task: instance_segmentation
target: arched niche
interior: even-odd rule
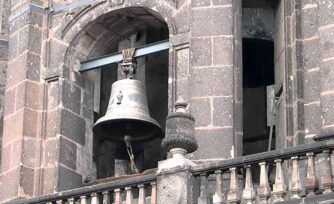
[[[65,55],[65,59],[62,74],[64,78],[72,83],[80,83],[83,88],[88,92],[95,92],[91,96],[94,100],[89,99],[90,113],[92,116],[90,121],[86,121],[86,125],[92,127],[94,121],[105,114],[110,94],[111,84],[124,76],[120,75],[119,65],[113,64],[105,66],[99,71],[92,71],[87,73],[81,74],[77,72],[80,67],[80,61],[91,59],[114,53],[126,48],[135,47],[159,41],[169,39],[171,25],[169,27],[162,16],[153,10],[143,7],[126,7],[103,14],[85,25],[70,43]],[[159,122],[164,133],[165,120],[168,110],[168,104],[171,103],[168,93],[170,88],[168,84],[168,78],[170,74],[169,63],[169,51],[164,51],[144,57],[138,58],[138,73],[135,78],[145,81],[149,108],[151,116]],[[115,171],[118,174],[126,173],[128,166],[123,162],[124,158],[115,157],[121,150],[123,156],[125,151],[123,144],[107,142],[103,140],[100,140],[98,136],[94,136],[93,145],[93,156],[97,169],[97,177],[101,178],[113,176]],[[166,156],[162,150],[160,145],[163,135],[159,135],[162,138],[140,144],[135,148],[138,154],[144,154],[142,170],[153,168],[157,166],[157,162]],[[92,130],[85,134],[86,139],[93,137]]]

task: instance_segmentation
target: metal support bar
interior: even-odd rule
[[[113,54],[94,59],[89,60],[87,61],[81,62],[81,68],[78,72],[83,72],[95,69],[101,68],[101,66],[108,65],[108,64],[117,63],[123,60],[122,52],[118,52]],[[169,49],[169,40],[164,40],[166,41],[161,41],[154,43],[146,45],[136,48],[136,50],[134,54],[134,57],[141,57],[150,54],[158,52]]]

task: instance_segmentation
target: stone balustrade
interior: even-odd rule
[[[14,204],[84,204],[153,204],[157,204],[157,198],[156,177],[155,173],[144,174],[140,175],[124,176],[120,178],[113,178],[112,181],[99,181],[99,183],[94,183],[94,185],[61,192],[49,195],[41,196],[29,199],[19,200],[9,202]]]
[[[272,203],[314,203],[326,198],[327,200],[331,198],[334,204],[333,181],[333,173],[332,150],[334,147],[331,141],[324,141],[300,146],[245,156],[208,164],[196,165],[193,169],[194,174],[200,184],[198,188],[198,204],[213,204],[231,203],[235,204],[242,203],[250,204],[255,203],[267,204]]]
[[[185,197],[191,198],[178,203],[219,204],[227,203],[236,204],[252,204],[258,203],[262,204],[277,203],[334,203],[333,181],[334,157],[333,151],[334,147],[334,141],[328,140],[293,147],[250,155],[210,163],[189,165],[185,168],[178,166],[167,172],[160,172],[154,169],[138,174],[103,180],[98,180],[88,186],[80,188],[28,199],[12,201],[8,203],[25,204],[39,203],[48,204],[141,204],[172,203]],[[186,182],[186,186],[182,185],[178,181]],[[185,192],[180,194],[179,190]],[[179,172],[188,172],[182,174]],[[183,178],[185,174],[187,178]]]

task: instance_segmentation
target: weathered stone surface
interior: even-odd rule
[[[320,42],[322,46],[321,47],[322,58],[324,59],[334,57],[334,24],[332,27],[320,30],[319,34],[320,36]],[[334,23],[334,16],[333,18],[333,25]],[[313,46],[319,46],[319,44],[315,45]]]
[[[213,125],[216,126],[224,127],[225,126],[233,126],[233,98],[231,97],[215,97],[213,100]]]
[[[216,159],[218,160],[230,158],[234,156],[234,149],[233,128],[219,128],[215,129],[195,129],[195,137],[199,145],[198,150],[192,154],[188,154],[190,158],[196,160],[204,160],[208,158],[212,159]]]
[[[59,163],[75,171],[76,170],[76,166],[77,158],[76,160],[77,154],[77,149],[76,144],[69,140],[61,136],[59,139],[59,153],[60,151],[59,159]]]
[[[324,92],[329,91],[333,91],[334,89],[334,60],[329,60],[331,61],[322,62],[321,66],[320,67],[320,73],[321,79],[320,83],[321,87],[321,91]],[[314,83],[318,82],[316,81],[312,82]],[[334,57],[334,52],[333,55]],[[333,37],[334,39],[334,36]],[[318,86],[319,88],[319,85]]]
[[[83,183],[82,181],[82,177],[78,174],[71,170],[61,165],[59,165],[58,173],[57,175],[58,179],[57,190],[59,191],[63,191],[75,188],[81,187]]]
[[[191,41],[191,45],[190,62],[193,67],[202,66],[207,66],[212,64],[212,43],[211,38],[207,38],[201,39],[203,38],[197,39],[199,38],[194,39],[194,37]]]
[[[2,174],[0,177],[0,188],[1,192],[0,195],[0,199],[3,200],[13,198],[17,195],[18,187],[18,182],[20,178],[20,168],[16,168],[8,172],[5,173],[7,174]]]
[[[233,56],[234,52],[233,47],[233,38],[227,37],[214,37],[213,40],[213,49],[212,53],[213,57],[213,65],[233,65]]]
[[[10,89],[5,92],[5,101],[4,112],[4,116],[7,116],[13,113],[15,109],[15,99],[16,89],[14,88],[12,89]]]
[[[78,143],[84,145],[85,143],[85,120],[77,115],[74,114],[67,110],[63,109],[61,110],[60,133],[61,134]]]
[[[203,6],[205,7],[210,6],[211,2],[210,0],[193,0],[195,1],[191,1],[191,5],[193,8],[198,7],[203,7]]]
[[[318,8],[316,7],[317,8],[306,9],[302,9],[301,12],[301,21],[299,22],[301,25],[296,27],[299,28],[300,26],[300,30],[297,30],[297,33],[298,37],[303,38],[308,38],[312,37],[316,35],[318,31]]]
[[[232,5],[234,3],[233,0],[212,0],[213,5]]]
[[[38,110],[39,108],[38,100],[39,98],[39,86],[37,83],[29,81],[26,81],[16,86],[16,110],[18,110],[24,107],[30,109],[34,110]]]
[[[1,171],[3,171],[4,172],[9,170],[10,168],[10,164],[11,158],[10,160],[11,152],[11,145],[6,145],[8,146],[2,146],[1,157]]]
[[[162,204],[179,203],[190,204],[194,203],[195,198],[191,195],[193,195],[194,187],[194,180],[193,175],[189,172],[185,170],[177,172],[173,172],[166,174],[158,175],[157,180],[158,185],[157,186],[157,203]],[[173,185],[169,184],[173,183]]]
[[[190,108],[191,106],[191,112],[196,120],[196,127],[203,127],[207,126],[211,124],[211,114],[212,110],[211,109],[212,107],[211,102],[209,98],[199,98],[197,99],[193,99],[192,98]],[[204,113],[206,114],[203,114]]]
[[[56,168],[52,167],[48,167],[50,168],[44,168],[43,171],[43,181],[44,181],[42,185],[43,187],[42,192],[43,190],[43,194],[49,194],[55,192],[57,188],[56,183],[56,179],[54,178],[57,178]]]
[[[4,119],[3,139],[2,143],[5,145],[12,141],[14,141],[23,137],[23,115],[24,111],[23,110],[19,110],[21,111],[18,111],[14,114],[9,117]]]
[[[57,141],[57,139],[47,139],[49,140],[45,141],[44,148],[44,157],[43,159],[45,168],[46,167],[50,167],[48,168],[55,166],[58,161],[58,151],[60,143],[60,142]]]
[[[319,67],[319,60],[321,57],[321,51],[320,51],[318,46],[319,44],[319,39],[313,39],[315,40],[311,40],[305,41],[300,44],[302,51],[302,53],[300,53],[296,56],[299,57],[300,57],[304,69],[310,69],[314,68]],[[296,45],[299,46],[299,44]]]
[[[49,138],[55,138],[58,133],[59,133],[60,127],[60,110],[52,110],[54,111],[49,111],[47,114],[47,119],[46,121],[48,125],[46,128],[46,137]]]
[[[334,7],[331,1],[330,0],[327,0],[323,1],[318,1],[319,13],[318,12],[319,18],[319,26],[326,26],[331,24],[334,23]]]
[[[192,97],[217,96],[229,96],[233,94],[233,72],[232,68],[223,68],[219,67],[217,68],[203,68],[197,69],[194,68],[190,70],[192,80],[191,81],[191,85],[190,89],[191,91]]]
[[[38,136],[37,134],[39,125],[38,122],[38,115],[37,111],[32,110],[28,109],[24,109],[23,128],[23,135],[25,136],[32,137],[36,138]]]
[[[197,20],[192,20],[192,34],[194,37],[207,36],[231,35],[232,35],[233,31],[232,27],[233,23],[232,6],[230,7],[210,7],[194,9],[192,11],[192,18]]]
[[[41,150],[41,144],[39,140],[29,138],[25,138],[23,142],[22,143],[22,152],[23,152],[22,157],[22,163],[25,167],[32,168],[39,168],[40,162],[40,158],[41,160],[39,153]]]
[[[78,87],[65,80],[62,80],[62,91],[61,89],[62,94],[62,98],[61,98],[63,106],[69,110],[74,112],[75,113],[80,115],[81,103],[81,89]]]
[[[322,122],[324,126],[326,126],[333,125],[334,123],[334,113],[333,115],[334,107],[333,105],[334,101],[334,94],[326,94],[321,96],[321,103],[322,111],[321,109],[322,115]]]
[[[320,105],[315,103],[316,104],[312,104],[304,106],[305,126],[305,130],[306,134],[317,134],[319,131],[322,124],[321,123],[321,110]]]

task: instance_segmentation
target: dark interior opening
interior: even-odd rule
[[[270,133],[272,132],[271,148],[275,146],[273,143],[275,137],[274,124],[271,125],[268,121],[268,116],[272,117],[274,116],[269,114],[273,112],[273,110],[267,110],[271,108],[270,104],[273,99],[269,92],[269,87],[275,83],[274,60],[274,43],[270,40],[251,38],[244,38],[243,41],[243,125],[243,131],[244,135],[243,139],[244,149],[244,155],[267,151],[268,149]],[[273,131],[269,131],[271,127]]]

